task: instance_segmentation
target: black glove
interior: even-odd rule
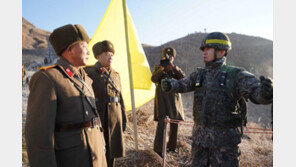
[[[126,122],[123,122],[122,126],[123,130],[123,133],[126,129]]]
[[[260,83],[261,81],[260,90],[260,94],[263,98],[268,99],[272,99],[273,97],[273,83],[271,79],[267,78],[263,77],[265,76],[260,76]]]
[[[167,92],[171,90],[172,86],[171,85],[171,81],[170,83],[171,79],[162,79],[161,82],[161,87],[163,91]]]

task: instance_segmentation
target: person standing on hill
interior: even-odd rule
[[[211,166],[226,166],[232,167],[239,166],[239,157],[240,153],[238,145],[241,141],[241,132],[239,128],[244,122],[244,116],[243,111],[246,104],[245,100],[249,100],[256,104],[270,104],[273,100],[273,87],[272,80],[261,76],[259,80],[252,74],[241,68],[226,65],[226,57],[231,47],[231,42],[226,34],[219,32],[214,32],[209,34],[202,40],[200,48],[203,52],[203,59],[205,64],[205,68],[199,68],[187,77],[181,80],[169,79],[162,79],[161,84],[164,91],[171,92],[177,92],[182,93],[194,91],[193,115],[195,123],[192,136],[193,141],[192,146],[192,167]]]
[[[24,65],[22,65],[22,85],[24,85],[24,79],[26,76],[26,71],[24,67]]]
[[[109,41],[105,40],[97,43],[93,46],[92,50],[95,57],[98,61],[95,65],[85,67],[85,71],[93,81],[92,87],[93,87],[96,99],[96,105],[99,110],[99,114],[102,121],[107,150],[106,154],[107,162],[109,167],[113,167],[115,164],[115,158],[125,156],[124,140],[123,133],[126,128],[126,118],[124,102],[122,97],[121,90],[121,86],[119,73],[112,68],[113,56],[115,52],[113,44]]]
[[[163,143],[164,124],[164,120],[167,115],[170,119],[184,120],[183,106],[182,103],[181,94],[172,92],[164,92],[161,88],[160,81],[165,78],[171,78],[179,80],[185,77],[185,74],[180,67],[174,65],[173,63],[176,56],[176,51],[173,47],[168,47],[163,49],[162,54],[162,59],[159,64],[154,67],[151,79],[157,85],[154,106],[154,120],[159,122],[158,123],[154,143],[154,151],[162,157],[163,151],[162,143]],[[167,145],[168,151],[176,152],[177,140],[178,124],[171,123],[170,128],[169,141]]]
[[[84,28],[80,25],[75,25],[69,24],[55,29],[48,38],[56,53],[60,57],[55,65],[44,67],[32,76],[29,86],[30,92],[28,100],[27,115],[25,130],[25,138],[27,145],[28,158],[31,167],[107,167],[105,153],[105,143],[100,120],[97,109],[95,105],[95,99],[93,90],[91,86],[92,81],[81,67],[87,64],[89,55],[88,46],[89,38]]]

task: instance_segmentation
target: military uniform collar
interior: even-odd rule
[[[71,78],[73,75],[77,75],[78,77],[83,79],[85,75],[84,70],[81,68],[78,69],[74,67],[71,63],[64,58],[62,57],[60,57],[60,58],[57,62],[56,64],[62,67]]]
[[[226,57],[224,57],[218,60],[213,62],[205,63],[205,68],[208,69],[213,69],[219,67],[223,66],[221,65],[226,65]]]
[[[98,70],[103,71],[107,71],[110,75],[112,71],[114,71],[112,67],[109,68],[103,67],[99,61],[97,61],[97,63],[95,65],[96,68],[98,68]],[[104,68],[103,69],[103,70],[100,69]]]

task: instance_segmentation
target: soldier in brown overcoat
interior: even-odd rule
[[[94,93],[91,86],[92,81],[80,66],[87,65],[89,52],[87,48],[87,43],[89,40],[87,33],[81,25],[73,25],[69,24],[54,30],[49,39],[56,53],[60,58],[55,65],[43,68],[32,76],[29,87],[30,91],[27,110],[27,119],[25,127],[25,136],[29,161],[31,167],[107,167],[105,153],[105,143],[101,124],[95,104]]]
[[[168,78],[173,78],[178,80],[184,78],[185,74],[180,67],[173,65],[174,58],[176,57],[176,49],[169,47],[163,49],[162,54],[162,59],[159,65],[157,65],[154,67],[151,79],[157,85],[156,90],[155,100],[154,107],[154,120],[159,122],[158,123],[155,138],[154,145],[154,149],[161,157],[163,152],[162,148],[164,128],[164,120],[167,115],[170,119],[184,120],[184,116],[181,95],[178,93],[163,92],[161,88],[160,83],[161,79]],[[178,125],[171,123],[170,126],[170,130],[169,141],[167,145],[168,150],[171,151],[176,152],[177,138]]]
[[[99,42],[94,45],[92,49],[95,57],[98,61],[95,65],[86,67],[85,70],[86,72],[93,81],[92,87],[93,87],[95,94],[96,101],[96,105],[99,110],[99,114],[102,121],[104,132],[107,150],[106,155],[108,166],[111,167],[115,165],[115,158],[125,156],[125,152],[124,143],[123,133],[126,127],[126,117],[124,104],[121,92],[120,76],[111,66],[113,58],[114,50],[113,44],[109,41],[105,41]]]

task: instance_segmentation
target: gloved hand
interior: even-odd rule
[[[171,83],[171,79],[162,79],[161,82],[161,86],[162,90],[166,92],[170,91],[172,87]]]
[[[265,78],[264,76],[260,76],[260,83],[261,81],[260,90],[260,94],[263,98],[268,99],[272,99],[273,97],[273,83],[271,79],[269,78]]]
[[[165,67],[165,71],[167,71],[171,70],[175,67],[173,63],[169,62],[171,63],[169,65]]]

